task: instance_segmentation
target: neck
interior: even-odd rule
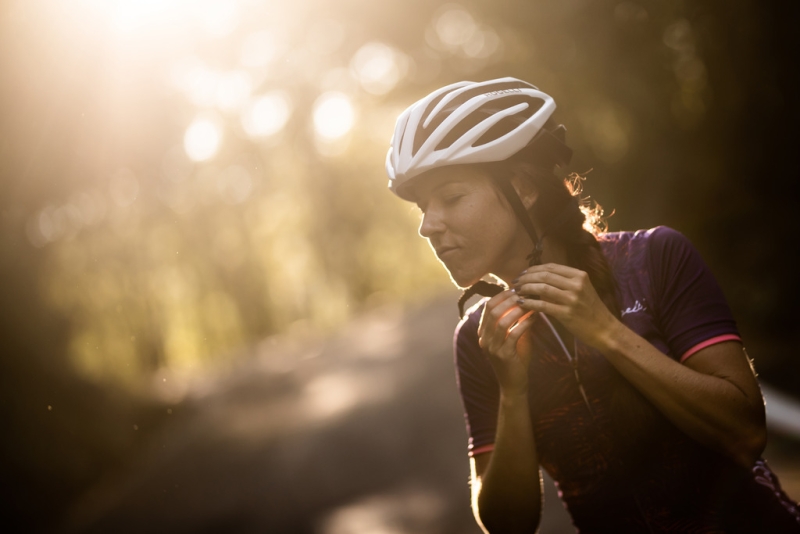
[[[515,252],[509,260],[505,263],[501,272],[494,273],[510,287],[513,285],[512,283],[520,274],[524,270],[528,267],[528,256],[533,249],[533,245],[529,237],[525,234],[519,245],[515,247]],[[542,258],[541,256],[542,263],[554,263],[563,265],[567,265],[567,256],[566,247],[558,240],[552,237],[545,237],[543,241]],[[540,231],[537,227],[537,232]]]

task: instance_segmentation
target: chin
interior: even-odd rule
[[[470,273],[457,269],[450,269],[445,265],[446,270],[447,270],[451,280],[458,288],[465,289],[475,284],[481,279],[483,275],[478,276],[474,273]]]

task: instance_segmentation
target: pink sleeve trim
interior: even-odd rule
[[[741,338],[737,335],[733,334],[729,334],[725,335],[722,335],[711,338],[696,345],[691,348],[681,356],[680,361],[681,363],[697,352],[707,347],[721,342],[733,340],[741,342]]]
[[[469,456],[471,457],[475,457],[475,456],[483,453],[492,451],[494,448],[494,444],[491,444],[487,445],[476,448],[469,452]]]

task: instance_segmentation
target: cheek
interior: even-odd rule
[[[513,214],[508,213],[502,205],[490,205],[481,210],[476,210],[470,220],[471,230],[475,236],[479,236],[479,239],[487,246],[492,249],[499,248],[504,248],[513,237],[516,227],[516,220]]]

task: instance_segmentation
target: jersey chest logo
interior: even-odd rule
[[[647,310],[647,307],[645,306],[637,299],[633,306],[628,307],[621,311],[621,317],[629,314],[636,313]],[[641,300],[646,302],[644,298]]]

